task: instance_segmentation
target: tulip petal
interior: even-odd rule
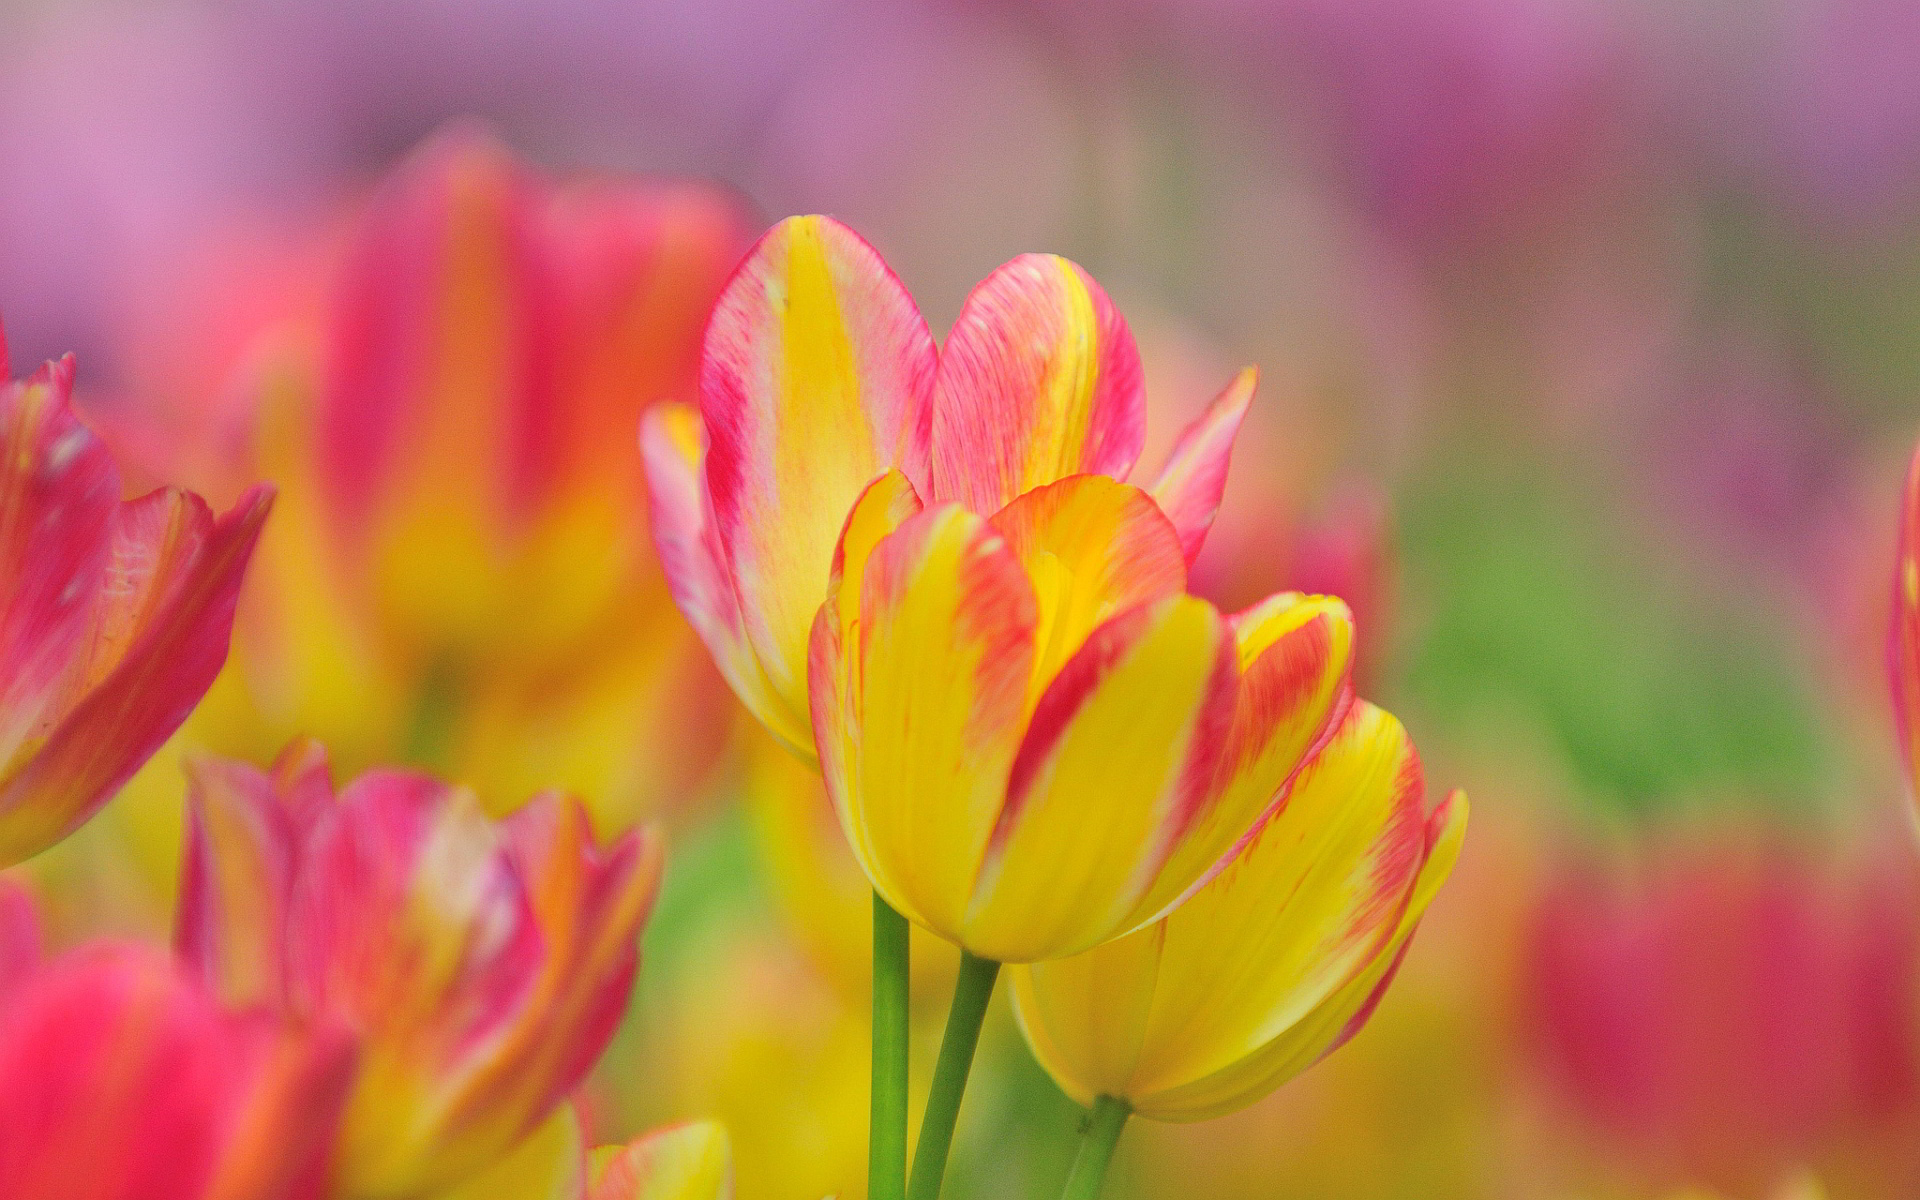
[[[324,752],[315,742],[297,741],[282,753],[271,775],[239,762],[202,756],[189,760],[186,843],[176,915],[175,948],[180,962],[229,1005],[285,1004],[281,962],[287,912],[302,843],[333,802],[332,781]]]
[[[1205,787],[1231,715],[1234,677],[1230,633],[1224,620],[1205,602],[1182,594],[1122,613],[1097,629],[1042,695],[1010,775],[1006,800],[980,869],[962,943],[975,953],[1009,963],[1071,955],[1127,931],[1123,923],[1153,881],[1153,871],[1168,853],[1168,839]]]
[[[272,503],[271,489],[255,488],[217,522],[196,497],[169,489],[123,506],[117,518],[110,561],[91,624],[92,652],[75,664],[62,685],[78,698],[38,750],[0,786],[0,863],[16,862],[45,848],[92,815],[185,720],[224,664],[242,575]]]
[[[824,595],[838,535],[849,508],[874,477],[895,466],[926,493],[929,407],[935,361],[932,338],[907,292],[876,252],[848,228],[825,217],[783,220],[756,245],[723,292],[708,326],[700,382],[700,407],[711,442],[706,467],[717,541],[724,550],[749,641],[776,697],[786,706],[781,728],[804,728],[807,720],[806,671],[809,630]]]
[[[7,879],[0,879],[0,1008],[4,1008],[10,993],[40,965],[43,951],[43,940],[37,908],[30,894],[19,885]]]
[[[497,1155],[501,1146],[527,1131],[539,1114],[511,1113],[505,1139],[495,1127],[472,1132],[460,1124],[470,1068],[515,1036],[514,1018],[541,983],[542,939],[524,888],[502,853],[498,834],[470,793],[406,771],[374,771],[351,783],[312,833],[289,906],[285,950],[288,991],[296,1012],[326,1014],[367,1033],[360,1076],[342,1134],[341,1160],[348,1192],[408,1194],[463,1179]]]
[[[669,402],[650,409],[641,422],[641,446],[645,463],[653,537],[673,599],[710,651],[721,672],[742,702],[789,749],[808,757],[812,751],[806,723],[795,718],[773,688],[747,640],[744,623],[715,528],[706,487],[705,467],[707,452],[705,429],[697,409],[690,405]]]
[[[121,484],[106,447],[77,419],[68,402],[73,366],[70,358],[46,365],[28,381],[8,384],[0,374],[0,598],[0,773],[10,768],[18,751],[43,731],[71,661],[82,650],[94,599],[107,569]]]
[[[1177,532],[1188,565],[1198,556],[1219,508],[1224,493],[1232,448],[1259,381],[1256,368],[1244,368],[1203,414],[1180,435],[1150,492]]]
[[[1290,778],[1337,726],[1351,703],[1352,620],[1343,603],[1336,598],[1278,595],[1232,618],[1241,672],[1235,696],[1231,729],[1225,737],[1211,783],[1180,816],[1168,856],[1129,924],[1157,920],[1220,869],[1266,812],[1281,799]]]
[[[1127,324],[1100,286],[1076,264],[1052,255],[1023,255],[998,268],[971,292],[940,355],[933,405],[933,497],[937,502],[957,501],[979,513],[994,513],[1025,491],[1074,474],[1105,474],[1121,480],[1132,470],[1145,438],[1145,398],[1139,353]]]
[[[1101,475],[1077,475],[1025,492],[992,517],[991,524],[1005,538],[1033,582],[1039,603],[1038,658],[1034,675],[1034,690],[1045,684],[1082,645],[1092,630],[1121,611],[1184,592],[1187,572],[1174,528],[1144,491]]]
[[[1226,1068],[1292,1029],[1379,958],[1405,915],[1427,852],[1427,823],[1419,758],[1398,720],[1370,704],[1356,704],[1336,735],[1298,777],[1283,805],[1221,874],[1169,916],[1147,1051],[1130,1093],[1145,1097]]]
[[[587,1200],[731,1200],[734,1194],[730,1140],[723,1126],[714,1121],[696,1121],[655,1130],[621,1147],[606,1147],[594,1153],[594,1178]]]
[[[1154,1120],[1189,1121],[1209,1119],[1251,1104],[1341,1046],[1363,1027],[1384,995],[1433,896],[1450,873],[1463,841],[1468,810],[1464,795],[1456,791],[1429,819],[1426,851],[1413,891],[1392,935],[1365,967],[1298,1021],[1251,1054],[1218,1071],[1145,1098],[1136,1111]]]
[[[877,542],[859,572],[858,618],[844,637],[831,610],[855,604],[853,596],[841,596],[822,609],[814,637],[813,708],[827,788],[855,853],[881,893],[907,916],[950,939],[957,935],[976,867],[998,814],[1021,731],[1032,661],[1036,611],[1032,587],[1004,540],[972,512],[950,505],[923,511]]]

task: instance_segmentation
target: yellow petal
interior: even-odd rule
[[[835,620],[825,608],[815,628],[814,709],[824,777],[854,852],[876,886],[903,914],[956,941],[976,866],[999,812],[1020,734],[1033,650],[1035,604],[1031,586],[1006,544],[982,519],[953,504],[919,513],[880,541],[859,568],[858,618]],[[851,611],[856,598],[845,594],[836,601],[843,615]]]
[[[585,1183],[584,1153],[578,1116],[570,1106],[565,1106],[519,1143],[511,1152],[488,1168],[454,1188],[438,1193],[435,1200],[578,1200]]]
[[[1139,902],[1166,853],[1166,837],[1206,781],[1205,765],[1217,752],[1217,728],[1230,713],[1233,677],[1229,633],[1222,618],[1205,602],[1182,594],[1125,612],[1097,629],[1041,697],[1008,785],[1007,800],[980,870],[961,943],[974,953],[1005,962],[1025,962],[1077,953],[1123,932],[1121,924]]]

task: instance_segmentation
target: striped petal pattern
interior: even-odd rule
[[[1012,981],[1019,1024],[1041,1063],[1069,1094],[1085,1103],[1103,1095],[1125,1099],[1139,1115],[1161,1120],[1199,1120],[1250,1104],[1357,1033],[1377,1003],[1429,901],[1450,870],[1464,832],[1467,804],[1456,794],[1428,813],[1418,758],[1397,720],[1361,702],[1289,787],[1284,801],[1227,867],[1163,921],[1079,956],[1015,968]]]
[[[71,411],[72,362],[51,363],[26,381],[0,385],[0,668],[0,867],[22,861],[59,840],[90,817],[187,718],[225,661],[241,579],[271,503],[270,489],[249,490],[232,511],[217,519],[197,496],[170,488],[122,503],[117,470],[99,441]]]
[[[545,1122],[602,1051],[625,1004],[637,966],[636,938],[657,887],[661,860],[656,838],[631,833],[601,848],[576,800],[555,794],[538,796],[503,823],[487,819],[472,793],[414,773],[375,770],[334,795],[317,748],[297,745],[269,773],[212,759],[195,763],[177,943],[187,964],[238,1002],[257,1003],[344,1026],[359,1038],[362,1060],[336,1149],[342,1186],[350,1194],[412,1194],[458,1182],[499,1157]]]
[[[1103,484],[1118,486],[1134,468],[1146,431],[1140,355],[1124,319],[1101,287],[1079,266],[1052,255],[1024,255],[995,271],[970,294],[944,347],[938,350],[905,289],[870,245],[832,219],[807,215],[781,222],[751,252],[722,296],[706,335],[699,407],[658,412],[642,434],[655,535],[676,601],[707,644],[739,697],[776,738],[805,759],[817,754],[807,682],[811,623],[831,587],[837,534],[855,501],[875,478],[898,471],[896,498],[960,507],[995,522],[1023,560],[1071,551],[1084,559],[1107,554],[1139,576],[1114,582],[1099,617],[1091,616],[1093,574],[1074,598],[1053,595],[1070,573],[1029,561],[1043,619],[1066,618],[1042,631],[1035,691],[1097,625],[1139,593],[1163,591],[1197,552],[1219,504],[1230,447],[1253,390],[1253,374],[1244,373],[1181,440],[1155,487],[1122,506],[1087,499]],[[1109,531],[1085,524],[1095,514],[1115,520]]]
[[[954,502],[919,510],[904,481],[875,483],[850,515],[812,643],[813,718],[822,772],[853,851],[882,895],[917,923],[981,956],[1016,963],[1071,955],[1148,923],[1217,870],[1268,808],[1347,703],[1349,623],[1338,601],[1285,595],[1232,622],[1187,593],[1179,537],[1146,493],[1101,476],[1075,476],[1027,493],[987,521]]]
[[[1126,323],[1104,291],[1077,265],[1053,255],[1022,255],[994,271],[969,296],[941,353],[933,403],[933,497],[990,514],[1032,488],[1075,474],[1096,473],[1124,479],[1139,456],[1145,435],[1145,397],[1139,353]]]

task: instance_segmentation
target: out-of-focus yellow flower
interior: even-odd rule
[[[643,410],[693,395],[701,328],[748,232],[737,204],[711,187],[607,178],[553,183],[523,168],[489,138],[464,128],[436,139],[399,168],[354,220],[315,298],[282,303],[292,314],[245,338],[224,329],[205,336],[232,346],[222,396],[241,391],[248,404],[166,414],[119,405],[126,441],[215,470],[258,472],[281,483],[286,516],[262,545],[261,568],[244,599],[234,667],[193,736],[218,752],[262,760],[296,733],[325,739],[348,769],[406,760],[476,784],[488,796],[522,795],[555,783],[592,799],[597,824],[609,831],[692,789],[719,752],[728,720],[724,689],[673,607],[648,539],[644,485],[634,443]],[[206,443],[228,448],[225,462],[206,463]],[[138,426],[171,423],[165,437]]]
[[[1426,906],[1451,869],[1464,833],[1467,803],[1457,792],[1429,814],[1418,757],[1396,719],[1360,702],[1231,865],[1161,923],[1079,956],[1014,968],[1012,983],[1019,1022],[1038,1060],[1070,1096],[1085,1104],[1110,1096],[1150,1119],[1177,1121],[1206,1119],[1250,1104],[1357,1033],[1377,1005]]]
[[[655,1130],[621,1146],[604,1147],[594,1152],[589,1200],[731,1200],[734,1194],[731,1146],[725,1127],[714,1121],[697,1121]]]
[[[548,1119],[600,1056],[625,1008],[637,966],[637,937],[658,886],[661,861],[658,839],[633,831],[602,847],[594,840],[578,802],[548,792],[499,823],[484,817],[473,794],[421,775],[392,770],[368,772],[336,794],[325,759],[313,744],[296,744],[267,774],[239,763],[207,759],[192,767],[189,838],[176,936],[182,958],[224,997],[343,1025],[360,1040],[360,1066],[337,1148],[340,1193],[348,1197],[410,1196],[457,1183],[493,1163]]]
[[[47,364],[25,381],[11,381],[4,337],[0,337],[0,867],[11,866],[49,847],[91,817],[177,729],[197,705],[225,661],[241,581],[272,502],[270,489],[249,488],[229,513],[216,518],[199,496],[171,487],[122,502],[119,472],[106,447],[72,410],[73,359]]]
[[[848,847],[819,776],[768,737],[750,734],[745,794],[772,889],[785,924],[844,997],[864,1003],[870,984],[872,887]],[[915,927],[910,932],[910,993],[914,1003],[944,1005],[952,991],[959,957],[950,945]]]

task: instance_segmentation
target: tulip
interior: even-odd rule
[[[804,758],[815,756],[807,683],[809,631],[827,592],[836,543],[852,504],[874,479],[896,469],[914,496],[991,515],[1026,492],[1079,474],[1126,478],[1139,455],[1146,430],[1140,358],[1131,333],[1103,290],[1076,265],[1054,256],[1024,255],[999,268],[973,291],[942,351],[906,291],[875,250],[845,226],[822,216],[785,220],[760,240],[724,290],[705,335],[698,405],[664,405],[649,414],[642,433],[654,530],[673,594],[744,703],[777,738]],[[1184,563],[1196,555],[1221,498],[1230,448],[1254,389],[1255,374],[1243,371],[1180,440],[1151,490]]]
[[[601,848],[578,801],[552,793],[537,796],[505,821],[488,820],[471,792],[396,769],[370,772],[335,794],[324,754],[312,743],[297,743],[267,772],[224,760],[200,759],[190,767],[188,842],[176,936],[180,955],[224,997],[340,1024],[361,1038],[363,1066],[348,1105],[338,1149],[340,1185],[346,1196],[410,1196],[455,1183],[499,1158],[548,1118],[598,1059],[624,1010],[637,967],[636,939],[657,888],[661,860],[656,838],[632,832]]]
[[[162,955],[139,945],[102,942],[83,946],[16,979],[0,995],[0,1194],[11,1200],[303,1200],[323,1194],[329,1133],[338,1119],[354,1062],[349,1041],[332,1034],[307,1034],[263,1014],[228,1014]]]
[[[1331,741],[1293,782],[1277,811],[1256,830],[1234,862],[1159,924],[1081,955],[1014,968],[1012,986],[1019,1023],[1039,1062],[1072,1098],[1095,1109],[1094,1127],[1115,1138],[1128,1113],[1163,1121],[1199,1121],[1250,1105],[1354,1036],[1383,996],[1425,908],[1453,866],[1466,826],[1466,803],[1458,792],[1428,813],[1420,764],[1410,740],[1394,717],[1364,702],[1355,705]]]
[[[122,502],[117,468],[100,440],[77,419],[71,406],[73,361],[49,363],[23,382],[0,383],[0,663],[0,867],[19,863],[57,842],[91,817],[181,725],[209,687],[226,658],[239,586],[271,501],[270,489],[250,488],[230,512],[216,519],[200,497],[172,487]],[[0,342],[0,381],[9,377],[4,342]]]
[[[121,405],[120,432],[167,473],[200,469],[213,489],[240,472],[278,480],[283,508],[246,596],[233,676],[194,733],[198,747],[263,760],[296,734],[321,737],[348,769],[399,761],[477,782],[485,796],[521,796],[555,781],[588,797],[603,833],[695,791],[726,740],[726,691],[673,606],[651,547],[635,438],[643,409],[693,394],[702,327],[723,280],[747,241],[744,219],[733,199],[707,186],[617,178],[550,180],[526,168],[485,134],[459,128],[429,141],[348,218],[342,239],[284,237],[196,297],[194,311],[144,339],[160,348],[141,363],[174,404]]]

